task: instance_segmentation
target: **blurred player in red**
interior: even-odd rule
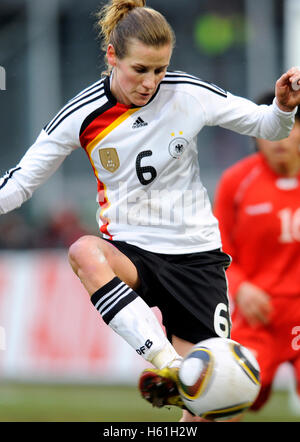
[[[233,302],[232,330],[231,338],[241,343],[253,351],[260,365],[262,381],[261,391],[251,410],[258,410],[265,404],[270,395],[274,376],[280,364],[288,361],[293,365],[297,384],[297,391],[300,396],[300,113],[298,109],[295,125],[289,137],[280,141],[255,140],[258,152],[240,161],[225,171],[218,185],[215,198],[214,212],[219,221],[224,251],[232,256],[232,263],[227,272],[230,296]],[[266,94],[259,102],[269,104],[274,98],[273,94]]]

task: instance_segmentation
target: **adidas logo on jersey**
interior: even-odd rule
[[[143,127],[148,125],[148,123],[144,121],[141,117],[138,117],[137,119],[132,126],[132,129],[135,129]]]

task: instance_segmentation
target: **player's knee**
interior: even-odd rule
[[[84,250],[89,240],[89,236],[84,236],[80,238],[69,247],[68,255],[68,259],[71,266],[75,272],[76,274],[80,265],[84,252]]]
[[[100,239],[96,237],[89,235],[85,235],[79,239],[71,245],[68,252],[68,256],[69,262],[74,271],[74,272],[78,274],[79,270],[84,270],[88,266],[96,259],[98,263],[104,262],[105,258],[104,254],[99,246]]]

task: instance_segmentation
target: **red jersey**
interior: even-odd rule
[[[294,178],[285,178],[272,171],[263,157],[259,152],[240,161],[225,171],[219,183],[216,193],[214,211],[219,222],[224,252],[230,254],[233,261],[227,272],[230,294],[234,297],[241,282],[246,280],[259,287],[272,297],[300,295],[300,174]]]

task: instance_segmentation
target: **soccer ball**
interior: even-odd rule
[[[257,396],[260,388],[260,375],[259,366],[253,354],[246,348],[237,342],[226,338],[217,337],[202,341],[195,345],[189,353],[184,359],[179,369],[179,391],[182,399],[187,409],[191,411],[194,415],[200,416],[208,420],[225,420],[236,416],[249,408]]]

